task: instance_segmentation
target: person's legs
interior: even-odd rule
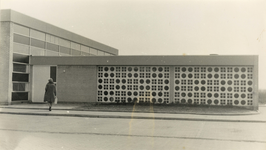
[[[51,111],[52,103],[51,99],[49,102],[48,100],[49,110],[50,111]]]
[[[52,102],[51,100],[50,107],[50,112],[52,107]]]

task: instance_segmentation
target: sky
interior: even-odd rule
[[[266,0],[0,0],[0,9],[11,9],[78,34],[91,39],[118,49],[120,55],[207,55],[211,54],[228,55],[259,55],[259,89],[266,89],[266,36]]]

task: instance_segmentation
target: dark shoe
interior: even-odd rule
[[[49,107],[49,111],[51,111],[51,107]]]

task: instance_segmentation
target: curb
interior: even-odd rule
[[[97,118],[110,118],[127,119],[148,119],[165,120],[174,120],[191,121],[204,121],[221,122],[240,122],[257,123],[266,123],[266,121],[258,120],[234,120],[216,119],[209,119],[191,118],[179,118],[161,117],[152,117],[134,116],[128,116],[110,115],[94,115],[76,114],[61,114],[43,113],[26,113],[8,112],[0,112],[0,114],[4,114],[21,115],[29,115],[46,116],[53,116],[70,117],[80,117]]]
[[[252,115],[256,115],[261,113],[259,111],[250,113],[195,113],[191,112],[185,113],[180,112],[180,113],[163,112],[158,112],[154,111],[153,113],[170,114],[182,114],[199,115],[211,115],[228,116],[237,116]],[[132,113],[132,111],[120,111],[104,110],[96,110],[90,109],[92,110],[84,109],[71,109],[61,108],[63,109],[59,108],[53,108],[53,110],[57,110],[74,111],[90,111],[107,112],[128,112]],[[0,107],[0,108],[11,109],[27,109],[42,110],[47,108],[28,108],[24,107],[20,108],[16,107]],[[150,113],[148,112],[134,111],[134,113]]]

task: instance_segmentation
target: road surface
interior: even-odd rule
[[[266,123],[255,123],[251,122],[247,123],[233,122],[217,122],[168,120],[134,119],[97,118],[70,117],[22,115],[0,114],[0,150],[56,150],[60,149],[65,150],[137,150],[223,150],[266,150]]]

